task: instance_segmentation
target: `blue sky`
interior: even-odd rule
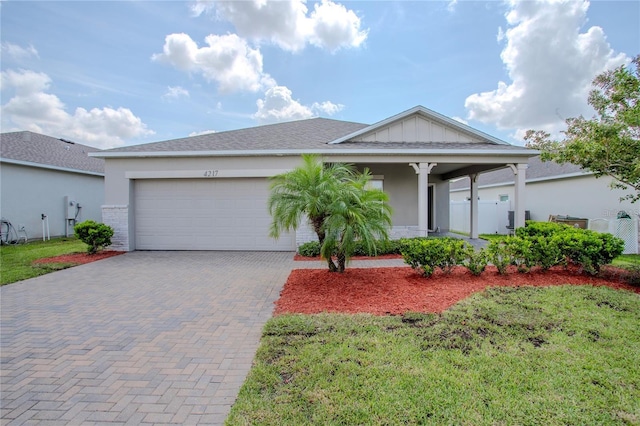
[[[319,116],[371,124],[419,104],[513,143],[520,143],[523,132],[531,128],[557,132],[563,128],[563,118],[591,113],[585,100],[593,77],[604,70],[623,65],[640,52],[640,1],[498,1],[401,2],[383,1],[349,2],[260,1],[233,2],[115,1],[5,1],[1,3],[2,74],[1,85],[2,131],[30,130],[102,148],[165,140],[208,131],[222,131],[293,119]]]

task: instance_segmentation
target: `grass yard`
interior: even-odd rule
[[[640,424],[640,297],[636,294],[604,287],[561,286],[544,288],[494,288],[466,299],[440,315],[412,314],[382,317],[360,314],[283,315],[271,319],[265,326],[261,343],[252,369],[227,420],[227,425],[396,424],[458,424],[463,425],[530,424],[560,425],[571,424]]]
[[[57,263],[42,265],[31,265],[34,260],[78,252],[86,252],[86,244],[74,238],[58,238],[47,241],[35,241],[25,244],[0,246],[0,285],[3,285],[30,278],[48,273],[57,270],[64,269],[74,265],[65,263]]]
[[[612,261],[612,265],[620,267],[632,269],[635,268],[640,268],[640,255],[636,254],[625,254],[627,255],[622,255],[618,257]]]

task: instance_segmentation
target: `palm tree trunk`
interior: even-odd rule
[[[317,236],[321,248],[324,243],[324,239],[325,241],[326,234],[322,226],[324,221],[324,217],[320,217],[311,219],[312,225]],[[326,258],[328,266],[330,272],[337,272],[338,268],[330,257]]]
[[[345,271],[346,267],[346,257],[343,251],[340,250],[337,255],[337,259],[338,263],[337,272],[341,273]]]

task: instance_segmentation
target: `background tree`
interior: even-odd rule
[[[622,198],[637,202],[640,198],[640,55],[633,59],[631,67],[622,66],[598,75],[593,82],[594,89],[590,93],[588,101],[597,114],[589,120],[582,117],[570,118],[566,120],[567,128],[564,132],[565,138],[559,141],[551,140],[549,132],[529,130],[525,137],[528,147],[539,149],[543,160],[552,160],[558,163],[573,163],[593,172],[596,178],[607,175],[613,178],[612,187],[634,192]]]
[[[367,169],[361,174],[348,181],[344,182],[343,189],[329,207],[329,214],[325,221],[326,238],[321,248],[321,255],[329,260],[334,252],[337,258],[336,268],[338,272],[343,272],[349,259],[353,256],[357,241],[362,242],[369,253],[376,254],[376,239],[388,240],[388,230],[391,225],[391,209],[388,203],[388,196],[381,190],[367,187],[372,177]]]

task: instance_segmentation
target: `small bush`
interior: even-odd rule
[[[545,270],[557,265],[565,264],[566,260],[558,243],[557,239],[540,235],[541,236],[534,236],[530,237],[531,245],[530,249],[532,258],[535,264]]]
[[[468,247],[466,251],[466,258],[463,263],[463,264],[474,276],[478,276],[482,274],[486,268],[488,263],[488,258],[487,253],[484,249],[476,250],[472,247]]]
[[[568,260],[575,264],[581,266],[587,273],[596,274],[602,266],[609,263],[624,251],[624,241],[610,234],[575,228],[562,224],[546,222],[527,222],[526,226],[516,230],[516,236],[531,241],[530,249],[533,263],[545,269],[560,264],[566,264]]]
[[[540,236],[545,237],[551,237],[564,230],[569,229],[574,229],[567,225],[553,222],[541,222],[527,221],[525,227],[521,227],[516,229],[515,234],[518,237],[524,238],[531,237],[536,237]]]
[[[77,238],[89,246],[87,250],[89,254],[93,254],[105,247],[111,245],[111,238],[114,233],[113,229],[109,226],[102,223],[98,223],[92,220],[87,220],[74,226],[74,232]]]
[[[406,239],[402,241],[402,255],[405,262],[414,269],[421,272],[423,276],[428,277],[432,275],[438,267],[446,273],[448,273],[457,265],[462,264],[466,257],[467,250],[470,245],[464,241],[452,238],[417,238],[415,239]]]
[[[298,247],[298,252],[301,256],[310,257],[316,257],[320,255],[320,245],[318,241],[312,241],[303,244]]]
[[[353,256],[373,256],[391,254],[400,254],[401,250],[401,240],[376,240],[375,245],[370,251],[363,241],[356,241]],[[317,241],[313,241],[302,244],[298,248],[298,254],[307,257],[316,257],[320,255],[320,246]]]
[[[517,237],[511,237],[505,238],[503,242],[507,257],[510,259],[510,264],[516,266],[518,271],[522,273],[529,272],[530,268],[535,265],[531,250],[532,244],[528,238],[523,238],[515,236]]]
[[[507,268],[511,263],[511,259],[505,245],[502,241],[497,240],[495,241],[491,241],[487,247],[487,257],[489,261],[496,267],[499,273],[503,275],[507,273]]]

